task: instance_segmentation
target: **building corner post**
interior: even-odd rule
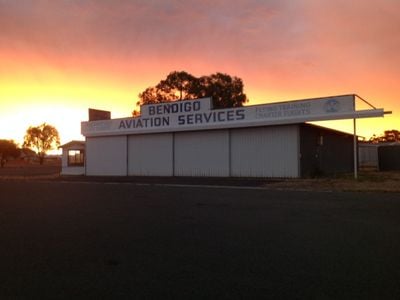
[[[358,164],[357,141],[358,143],[356,128],[356,120],[354,117],[353,122],[353,142],[354,160],[354,179],[358,179]]]

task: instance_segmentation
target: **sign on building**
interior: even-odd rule
[[[316,121],[383,116],[383,109],[375,109],[355,111],[355,95],[344,95],[341,96],[318,98],[258,105],[223,109],[212,109],[211,98],[179,101],[167,103],[146,105],[141,105],[141,113],[139,117],[82,122],[82,134],[86,136],[95,136],[107,134],[136,134],[177,131],[200,130],[230,128],[259,126],[292,124]]]

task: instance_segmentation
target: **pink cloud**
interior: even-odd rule
[[[366,73],[375,73],[385,77],[399,76],[400,58],[397,53],[400,46],[400,39],[397,33],[400,26],[400,2],[388,0],[356,1],[324,1],[310,0],[288,1],[226,1],[222,0],[192,1],[70,1],[10,1],[0,1],[0,47],[22,52],[30,52],[61,69],[103,68],[105,73],[110,68],[123,73],[134,72],[154,72],[158,77],[174,69],[183,69],[196,73],[208,73],[216,71],[233,72],[240,76],[244,76],[260,85],[266,81],[272,86],[300,88],[305,85],[312,86],[316,78],[326,86],[335,85],[345,85],[356,78],[363,78]]]

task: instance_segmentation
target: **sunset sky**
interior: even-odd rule
[[[87,113],[88,107],[110,110],[113,118],[130,116],[140,92],[164,78],[170,71],[183,70],[197,76],[222,72],[242,78],[251,104],[356,93],[379,107],[394,112],[390,116],[358,121],[358,133],[366,137],[381,133],[386,129],[400,129],[400,1],[396,0],[212,0],[199,1],[133,0],[94,1],[76,0],[0,0],[0,139],[13,139],[21,144],[26,128],[46,122],[59,129],[62,143],[83,138],[80,134],[80,122],[88,119]],[[353,123],[349,120],[320,125],[350,131]]]

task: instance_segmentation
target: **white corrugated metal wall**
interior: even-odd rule
[[[239,129],[235,129],[231,131],[231,176],[240,177],[299,177],[299,130],[296,124],[291,126],[280,126]]]
[[[127,176],[127,136],[111,136],[109,137],[94,137],[86,138],[86,175],[103,176]]]
[[[373,169],[378,170],[379,168],[378,148],[378,144],[365,144],[359,143],[358,147],[359,167],[363,169]]]
[[[174,149],[175,175],[178,176],[229,176],[229,130],[216,130],[214,131],[184,132],[175,134],[175,145]]]
[[[128,137],[128,175],[143,176],[173,176],[173,133],[168,133],[164,134],[138,135],[133,135]]]
[[[183,132],[141,135],[87,138],[87,144],[86,175],[124,175],[147,176],[207,176],[262,177],[299,177],[299,125],[289,125],[239,129]]]

